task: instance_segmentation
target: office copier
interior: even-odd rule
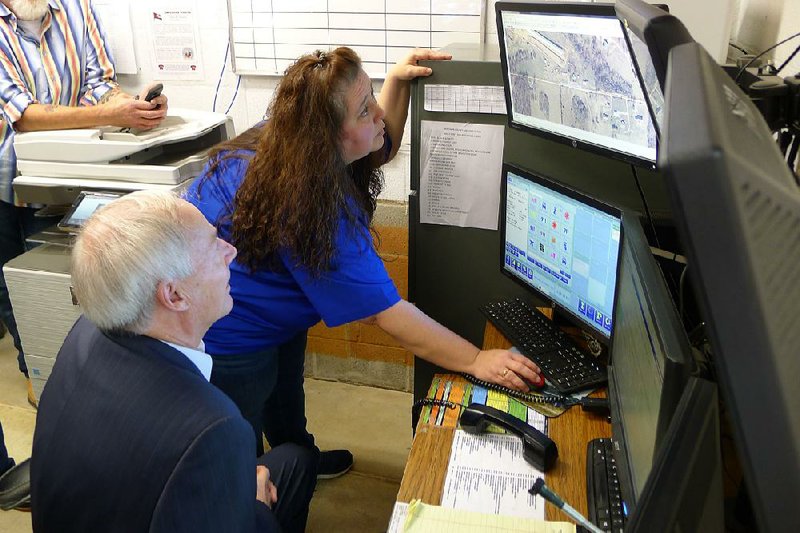
[[[142,189],[181,189],[200,173],[212,146],[235,135],[232,120],[223,114],[170,108],[169,114],[156,129],[142,130],[112,127],[18,133],[14,142],[19,174],[12,184],[19,199],[30,204],[46,204],[51,211],[54,206],[69,206],[83,191],[101,191],[121,194]],[[34,241],[45,243],[6,263],[4,273],[35,394],[38,400],[64,338],[82,312],[72,292],[69,269],[71,236],[54,228],[34,236]]]

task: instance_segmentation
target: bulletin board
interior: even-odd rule
[[[350,46],[360,55],[366,72],[373,77],[382,77],[389,67],[415,47],[438,48],[454,42],[467,43],[481,43],[483,34],[482,23],[487,0],[228,0],[231,51],[234,70],[239,75],[280,75],[299,56],[317,49],[325,50],[339,46]]]

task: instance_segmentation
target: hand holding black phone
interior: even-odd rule
[[[157,83],[150,87],[144,99],[145,101],[150,102],[155,98],[162,94],[163,88],[163,83]],[[160,104],[156,105],[155,109],[160,109]],[[139,99],[139,96],[137,94],[136,99]]]

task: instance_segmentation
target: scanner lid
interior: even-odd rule
[[[17,133],[14,139],[14,147],[18,160],[51,161],[74,163],[92,163],[113,161],[153,147],[196,139],[229,121],[229,117],[223,114],[195,110],[170,108],[168,116],[158,127],[150,130],[140,130],[107,126],[88,129],[58,130]]]

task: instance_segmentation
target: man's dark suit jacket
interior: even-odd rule
[[[81,317],[70,332],[58,356],[40,402],[34,437],[31,470],[32,512],[33,529],[37,532],[81,533],[106,531],[157,532],[248,532],[277,529],[277,523],[265,505],[256,500],[255,450],[252,429],[231,400],[208,382],[186,356],[158,340],[143,336],[123,337],[103,334],[87,319]]]

